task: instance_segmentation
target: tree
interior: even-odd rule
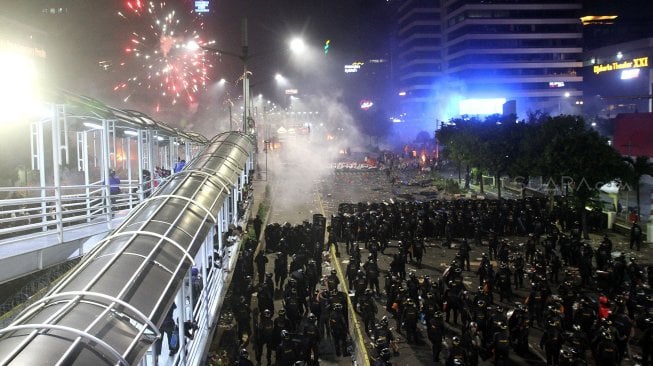
[[[501,199],[502,191],[501,176],[511,171],[519,155],[519,143],[522,139],[526,130],[523,124],[516,123],[514,116],[508,116],[494,115],[486,118],[485,122],[481,127],[481,132],[483,136],[479,147],[482,163],[495,177],[498,198]]]
[[[437,138],[443,145],[443,155],[456,163],[458,168],[459,183],[461,179],[461,170],[462,166],[471,164],[477,155],[476,151],[479,141],[479,136],[474,127],[479,121],[475,120],[467,121],[460,119],[456,119],[443,126],[436,132]],[[484,190],[481,184],[481,192]]]
[[[623,158],[628,168],[628,171],[624,178],[626,182],[635,186],[637,205],[637,212],[638,218],[641,212],[640,209],[640,182],[642,177],[646,175],[653,176],[653,163],[649,161],[649,158],[645,156],[638,156],[634,158],[629,156]]]
[[[575,206],[581,213],[581,218],[584,235],[587,239],[586,213],[585,208],[592,195],[596,194],[600,186],[625,175],[625,166],[619,154],[608,144],[606,139],[594,131],[586,128],[583,120],[579,117],[566,115],[550,118],[541,125],[542,131],[541,136],[554,137],[546,144],[543,154],[543,174],[551,180],[570,187],[575,199]]]

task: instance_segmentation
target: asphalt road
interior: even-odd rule
[[[391,185],[384,173],[377,171],[353,172],[338,172],[306,163],[300,150],[300,154],[281,154],[268,156],[268,183],[272,190],[272,208],[268,223],[276,222],[281,223],[288,222],[294,225],[306,220],[310,221],[314,213],[320,213],[329,219],[330,215],[336,213],[339,203],[373,202],[411,200],[428,200],[438,196],[433,187],[426,187],[418,184],[426,178],[426,173],[401,172],[400,182],[396,186]],[[422,269],[417,269],[413,262],[407,265],[407,271],[415,270],[418,275],[428,275],[433,279],[441,276],[443,271],[455,255],[455,249],[442,248],[440,241],[428,241]],[[419,325],[422,341],[417,344],[407,344],[401,334],[395,333],[399,341],[399,355],[392,358],[393,364],[410,366],[415,365],[432,365],[430,344],[426,337],[425,326]],[[538,347],[542,332],[540,328],[532,327],[530,334],[531,354],[523,358],[511,352],[511,363],[517,365],[546,365],[542,350]],[[352,361],[345,357],[336,358],[333,346],[328,340],[323,340],[320,349],[320,365],[351,365]],[[486,248],[472,248],[471,257],[471,272],[463,272],[465,285],[473,291],[478,285],[478,279],[475,275],[481,254]],[[397,251],[392,242],[385,255],[379,255],[379,265],[382,270],[381,286],[383,289],[383,281],[382,277],[389,265],[392,255]],[[617,250],[624,250],[626,240],[623,236],[609,232]],[[385,315],[392,319],[385,309],[385,297],[377,298],[378,319]],[[459,327],[448,324],[447,346],[451,343],[450,336],[460,333]],[[512,301],[523,302],[527,294],[524,290],[517,290]],[[348,256],[342,254],[337,263],[344,271],[348,261]],[[604,233],[592,235],[597,244]],[[512,241],[523,242],[526,238],[512,237]],[[492,364],[491,360],[480,361],[481,366]],[[273,256],[269,256],[270,262],[267,267],[272,271]],[[621,365],[635,365],[631,360],[625,360]],[[441,359],[447,359],[447,349],[441,353]],[[322,270],[327,274],[332,267],[325,266]],[[371,341],[363,334],[365,345]],[[649,255],[643,252],[636,255],[643,257]],[[368,255],[363,248],[363,259]],[[504,307],[512,305],[504,301]],[[346,251],[342,243],[341,252]],[[280,299],[277,306],[281,306]],[[391,321],[393,328],[395,323]]]

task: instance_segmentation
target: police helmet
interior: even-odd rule
[[[391,354],[391,350],[388,348],[384,348],[380,351],[380,355],[381,357],[384,361],[388,361],[390,358]]]
[[[549,319],[547,323],[547,325],[551,327],[555,327],[556,325],[556,320],[554,319]]]
[[[312,313],[309,313],[308,318],[308,320],[312,321],[316,321],[317,319],[316,315]]]
[[[601,337],[605,340],[612,340],[612,334],[608,331],[604,331],[603,333],[602,331]]]
[[[455,347],[456,346],[460,345],[461,342],[459,337],[458,336],[454,336],[452,339],[452,343]]]
[[[266,308],[263,312],[264,317],[268,318],[272,316],[272,314],[271,310],[267,309]]]
[[[380,321],[380,325],[387,326],[389,323],[387,316],[383,316],[381,320]]]

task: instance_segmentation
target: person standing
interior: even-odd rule
[[[176,173],[177,173],[184,169],[184,168],[186,164],[186,161],[187,160],[178,158],[178,160],[174,167],[173,168],[173,172]]]
[[[252,224],[254,229],[255,235],[256,240],[260,240],[261,231],[263,223],[259,215],[256,215],[254,219],[252,220]]]
[[[345,320],[344,308],[342,304],[338,303],[334,303],[330,312],[329,323],[332,337],[337,357],[344,356],[349,356],[349,352],[347,349],[346,341],[348,332],[347,322]]]
[[[277,289],[281,291],[284,283],[288,275],[288,265],[286,253],[278,252],[274,264],[275,264],[274,268],[275,280],[274,282]]]
[[[470,257],[469,252],[470,254],[471,248],[466,240],[468,239],[463,239],[463,241],[459,247],[458,252],[458,253],[461,257],[463,261],[463,265],[467,265],[466,266],[467,271],[470,271]]]
[[[121,189],[120,187],[121,181],[119,177],[116,173],[115,170],[111,169],[109,175],[108,184],[109,182],[110,194],[110,198],[111,204],[112,206],[116,204],[116,200],[118,199],[115,197],[121,193]],[[112,209],[113,211],[113,206]]]
[[[639,251],[640,251],[642,240],[642,232],[641,228],[637,222],[633,222],[630,232],[630,249],[632,250],[634,246],[638,252]]]
[[[263,250],[260,250],[256,256],[254,261],[255,261],[256,266],[257,270],[258,280],[259,283],[263,283],[265,275],[265,267],[268,262],[268,258],[265,255]]]
[[[431,343],[432,347],[432,354],[434,362],[440,362],[440,353],[442,349],[442,343],[444,335],[444,329],[439,321],[434,317],[429,320],[428,325],[427,332],[428,338]]]
[[[161,326],[160,331],[161,333],[166,335],[168,340],[169,355],[172,356],[177,352],[178,348],[178,332],[177,323],[174,317],[174,312],[177,307],[175,303],[173,302]],[[157,357],[161,354],[161,349],[163,336],[157,339],[155,344],[155,348]],[[175,336],[177,340],[174,340]]]
[[[275,340],[274,333],[274,322],[272,319],[272,312],[268,309],[264,309],[260,321],[256,324],[255,329],[254,339],[255,355],[257,363],[260,365],[263,353],[263,346],[266,346],[267,365],[271,364],[272,357],[271,359],[272,350],[276,348],[274,341]]]

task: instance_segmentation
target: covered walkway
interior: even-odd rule
[[[61,91],[48,93],[50,115],[30,123],[31,168],[38,172],[39,182],[17,187],[0,187],[0,202],[0,283],[83,256],[83,261],[42,297],[37,299],[0,331],[1,364],[38,364],[55,360],[68,364],[155,364],[157,339],[167,338],[159,330],[173,302],[178,306],[173,315],[181,334],[191,329],[194,337],[180,337],[180,351],[173,356],[160,358],[158,364],[198,364],[205,354],[217,321],[221,306],[239,250],[239,243],[226,241],[226,232],[238,222],[254,165],[255,143],[251,136],[235,132],[224,133],[210,140],[200,135],[172,128],[141,113],[113,108],[92,99]],[[201,290],[190,285],[197,279],[202,283]],[[120,184],[111,178],[112,171],[120,178]]]

